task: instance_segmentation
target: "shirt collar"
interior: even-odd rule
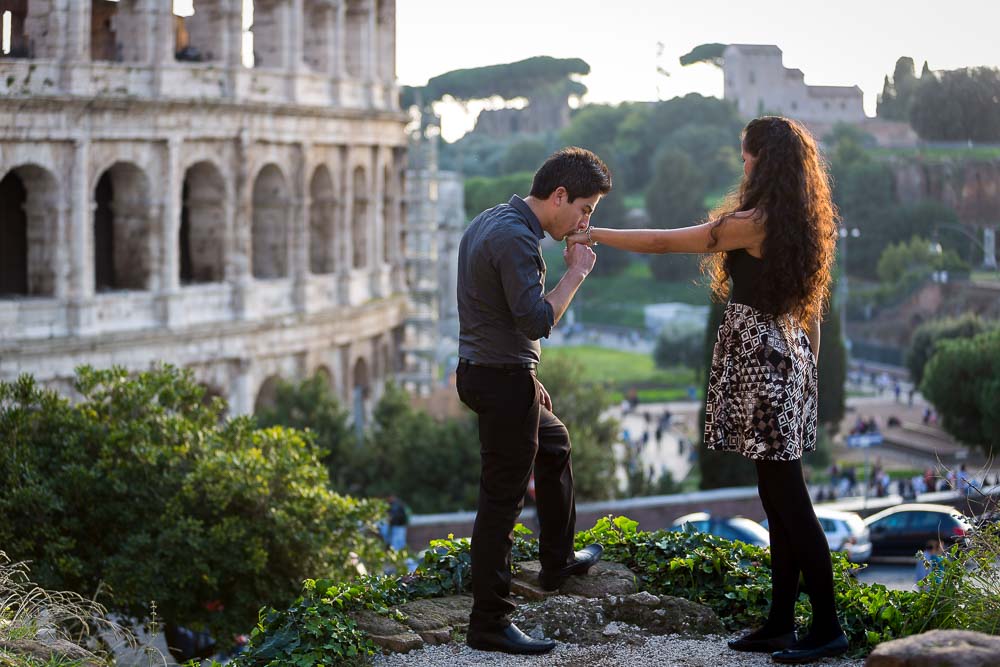
[[[513,195],[508,203],[521,213],[525,217],[529,227],[538,239],[544,239],[544,232],[539,220],[528,204],[521,198],[517,195]]]

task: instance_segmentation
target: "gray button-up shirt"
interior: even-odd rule
[[[459,250],[457,291],[460,326],[459,357],[482,363],[507,363],[538,362],[540,358],[540,338],[548,336],[554,324],[554,313],[551,305],[543,298],[546,269],[539,244],[544,235],[540,222],[525,202],[515,194],[509,202],[487,210],[476,217],[463,235]]]

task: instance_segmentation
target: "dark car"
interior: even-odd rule
[[[669,529],[674,531],[691,530],[707,533],[730,540],[743,542],[749,544],[762,547],[768,547],[770,543],[768,531],[755,521],[741,517],[716,517],[704,512],[699,512],[678,517]]]
[[[940,539],[946,548],[966,537],[972,527],[971,521],[955,508],[943,505],[925,504],[903,504],[882,511],[865,519],[865,523],[869,530],[872,547],[872,559],[904,559],[912,561],[917,552],[924,549],[929,541]]]

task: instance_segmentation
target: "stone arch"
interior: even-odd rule
[[[325,383],[327,387],[334,396],[336,394],[333,376],[329,368],[325,365],[320,365],[315,369],[314,375],[321,378]]]
[[[269,375],[261,384],[258,390],[254,404],[254,414],[260,413],[263,409],[272,407],[276,404],[277,390],[281,380],[280,376],[276,375]]]
[[[333,182],[329,169],[324,164],[316,168],[310,183],[309,234],[308,238],[310,270],[313,274],[332,274],[336,269],[335,238],[336,210],[337,202]]]
[[[54,296],[56,291],[59,187],[55,176],[45,168],[29,163],[12,169],[0,181],[0,211],[4,212],[0,220],[0,295],[31,296]]]
[[[303,56],[306,65],[315,72],[333,74],[336,56],[333,49],[336,45],[335,38],[336,5],[325,0],[305,0],[304,7]]]
[[[29,5],[28,0],[0,0],[0,22],[5,38],[2,50],[2,56],[8,58],[28,58],[32,57],[31,45],[26,25],[29,11]]]
[[[225,6],[224,0],[195,0],[192,4],[193,13],[189,16],[183,17],[175,16],[175,59],[179,61],[196,62],[223,62],[226,57],[226,50],[231,49],[225,40],[229,38],[229,8]]]
[[[253,189],[252,242],[252,272],[254,277],[264,279],[285,277],[288,273],[288,240],[287,219],[289,198],[287,181],[279,167],[272,163],[262,168],[255,179]]]
[[[282,41],[285,30],[285,21],[287,20],[286,3],[273,0],[255,0],[252,4],[253,15],[251,32],[254,62],[253,68],[281,68],[287,65],[284,61],[284,45]]]
[[[346,41],[344,54],[346,75],[349,77],[357,79],[365,75],[365,62],[369,54],[365,52],[368,47],[369,19],[369,0],[347,0],[345,36]]]
[[[148,62],[153,38],[148,28],[147,15],[142,4],[133,0],[91,0],[91,59],[95,61],[134,62]]]
[[[368,264],[369,195],[368,180],[363,166],[356,166],[352,173],[352,240],[353,244],[352,261],[353,268],[366,268]]]
[[[378,78],[385,82],[394,82],[396,75],[396,43],[395,0],[377,0],[376,19],[376,31]]]
[[[391,263],[393,256],[393,237],[396,224],[395,215],[395,185],[391,165],[386,164],[383,171],[383,211],[382,257],[382,262],[386,264]]]
[[[396,369],[392,361],[391,348],[389,342],[385,341],[380,345],[379,353],[381,360],[381,367],[382,367],[385,379],[391,378],[395,373]]]
[[[158,257],[157,240],[149,204],[149,183],[145,172],[133,163],[118,161],[102,173],[94,190],[94,226],[95,288],[99,291],[126,289],[148,289],[151,285],[154,258]]]
[[[181,220],[179,234],[179,267],[181,284],[219,282],[224,279],[226,222],[225,217],[226,187],[221,171],[211,161],[200,161],[189,167],[185,173],[182,190]]]
[[[405,168],[398,168],[396,175],[398,196],[396,201],[397,209],[396,213],[398,222],[398,225],[394,231],[397,248],[397,252],[395,258],[397,262],[401,261],[405,255],[406,249],[406,230],[408,222],[407,218],[408,214],[406,174]]]
[[[372,395],[372,380],[367,361],[362,356],[355,361],[351,371],[351,413],[359,438],[366,420]]]

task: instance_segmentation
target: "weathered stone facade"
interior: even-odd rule
[[[863,94],[859,86],[812,86],[804,83],[804,73],[800,70],[783,67],[782,50],[773,45],[730,44],[724,51],[724,99],[734,103],[743,118],[752,118],[768,113],[779,114],[805,122],[859,122],[864,120]]]
[[[444,368],[457,364],[458,332],[457,283],[458,249],[467,221],[464,208],[464,183],[460,173],[438,170],[437,137],[423,138],[415,137],[410,149],[410,169],[407,174],[407,273],[411,291],[410,315],[406,323],[404,352],[405,369],[399,380],[416,395],[428,396],[439,383]]]
[[[13,3],[12,38],[0,68],[0,379],[30,373],[50,385],[65,387],[77,364],[143,369],[160,360],[191,368],[212,393],[228,398],[233,413],[247,413],[271,395],[278,379],[324,373],[341,399],[356,409],[371,406],[386,378],[399,368],[406,304],[404,247],[406,140],[395,80],[395,0],[257,0],[253,5],[253,67],[244,66],[243,43],[249,40],[242,0],[195,0],[191,17],[173,16],[171,0],[23,0]]]

